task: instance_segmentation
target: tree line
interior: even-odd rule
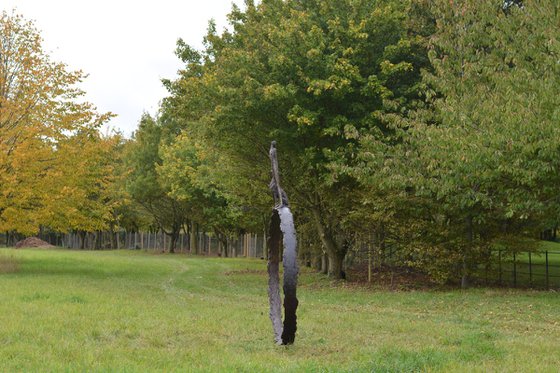
[[[357,243],[369,239],[377,251],[390,250],[402,265],[418,268],[439,281],[461,280],[464,287],[477,266],[493,260],[493,250],[535,250],[542,231],[555,231],[558,221],[560,146],[559,105],[560,49],[557,29],[560,4],[552,0],[503,1],[499,0],[324,0],[247,0],[242,9],[233,5],[227,29],[220,30],[210,21],[201,51],[178,39],[176,53],[183,63],[178,78],[162,82],[169,91],[156,116],[143,115],[132,139],[94,136],[86,130],[110,116],[84,115],[83,119],[55,107],[51,111],[66,114],[81,125],[67,129],[36,120],[39,128],[60,128],[60,137],[35,135],[32,142],[17,139],[20,152],[11,154],[8,141],[2,141],[1,228],[28,233],[39,228],[88,230],[149,227],[168,233],[172,252],[180,231],[211,230],[227,248],[228,238],[240,232],[262,232],[267,225],[272,201],[267,188],[270,178],[268,147],[276,139],[283,184],[295,213],[298,232],[306,238],[299,250],[312,261],[323,261],[330,276],[341,278],[346,254]],[[88,144],[92,163],[82,171],[98,169],[97,174],[48,177],[50,170],[64,170],[63,164],[51,167],[38,161],[28,171],[45,176],[44,198],[33,188],[17,197],[14,188],[27,183],[16,178],[17,154],[41,154],[24,151],[35,145],[47,153],[57,151],[56,162],[73,157],[62,152],[77,153]],[[96,227],[79,226],[79,221],[100,222]],[[74,199],[61,197],[61,192],[72,193]],[[13,99],[4,93],[2,104]],[[87,114],[92,108],[76,108]]]

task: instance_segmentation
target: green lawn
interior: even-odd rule
[[[515,267],[513,263],[513,258],[511,254],[501,253],[501,265],[499,264],[499,251],[494,251],[494,260],[491,267],[480,266],[479,271],[475,276],[483,283],[487,280],[496,283],[500,283],[507,286],[514,286],[514,284],[520,287],[548,288],[560,290],[560,244],[556,242],[545,241],[541,241],[539,250],[530,254],[526,252],[518,253],[515,257]],[[500,279],[500,271],[501,273],[501,282]]]
[[[265,262],[257,260],[206,258],[149,254],[130,251],[96,252],[0,249],[0,371],[110,371],[114,372],[177,371],[253,372],[270,371],[316,372],[321,371],[373,371],[556,372],[560,364],[560,300],[558,293],[508,290],[430,291],[396,292],[358,288],[340,283],[333,283],[313,273],[305,272],[301,276],[298,331],[295,346],[281,347],[273,345],[267,305]]]

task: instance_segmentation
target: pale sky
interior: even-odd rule
[[[34,20],[44,39],[44,49],[49,52],[53,60],[66,63],[72,70],[80,69],[90,75],[80,87],[86,91],[86,99],[96,105],[100,112],[110,111],[119,115],[108,125],[122,131],[128,136],[134,131],[143,112],[156,113],[159,101],[168,94],[160,83],[160,78],[175,78],[177,70],[183,66],[174,54],[176,39],[181,38],[194,47],[201,48],[209,19],[214,18],[220,31],[226,26],[226,16],[233,2],[242,6],[241,0],[205,0],[201,1],[173,0],[0,0],[0,9],[10,13],[13,8],[27,19]]]

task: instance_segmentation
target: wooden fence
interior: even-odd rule
[[[58,233],[38,234],[39,238],[55,246],[73,249],[101,250],[112,249],[131,249],[161,251],[168,251],[171,237],[161,232],[123,232],[114,233],[108,232],[68,233]],[[242,234],[227,240],[226,246],[211,234],[200,232],[197,237],[198,254],[203,255],[217,256],[262,258],[266,258],[266,240],[262,234]],[[177,241],[175,251],[182,253],[192,252],[190,245],[190,234],[181,233]],[[11,246],[15,244],[14,239],[8,240],[7,234],[0,234],[0,246]]]

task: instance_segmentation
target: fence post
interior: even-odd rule
[[[266,229],[267,228],[263,229],[263,258],[266,260],[268,260],[268,255],[267,238],[267,234]]]
[[[503,285],[502,278],[502,259],[501,250],[499,250],[499,282],[500,286]]]
[[[545,252],[546,266],[546,288],[548,291],[549,287],[549,264],[548,251]]]
[[[529,259],[529,271],[530,280],[529,282],[531,288],[533,284],[532,275],[532,259],[531,252],[528,253]]]
[[[491,261],[491,256],[492,254],[490,249],[488,249],[488,255],[485,266],[485,286],[488,286],[489,284],[489,268]]]
[[[516,268],[517,270],[516,261],[516,255],[514,251],[513,256],[513,269],[514,283],[514,287],[518,286],[517,285],[517,275]]]
[[[180,252],[183,253],[183,236],[180,232],[179,234],[179,238],[180,248]]]
[[[372,250],[371,245],[369,242],[367,245],[368,263],[368,283],[371,283],[372,279]]]

